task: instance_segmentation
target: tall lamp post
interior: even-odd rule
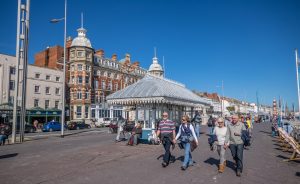
[[[224,111],[223,113],[224,109],[223,111],[224,106],[223,102],[224,94],[224,88],[223,79],[222,81],[222,85],[220,86],[216,86],[217,88],[221,87],[222,91],[221,104],[221,115],[223,118]]]
[[[61,136],[63,139],[64,135],[64,131],[65,113],[65,88],[66,82],[65,84],[66,76],[66,34],[67,26],[66,28],[67,16],[67,0],[65,0],[65,14],[63,18],[57,19],[53,19],[49,21],[52,23],[56,23],[61,21],[64,20],[64,49],[63,66],[63,80],[62,97],[62,106],[61,123]]]

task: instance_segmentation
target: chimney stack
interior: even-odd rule
[[[96,51],[96,55],[98,55],[103,58],[104,58],[104,51],[105,50],[101,49]]]
[[[111,61],[115,61],[113,62],[117,61],[117,54],[113,54],[111,59],[113,60]]]

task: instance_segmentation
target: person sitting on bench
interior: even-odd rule
[[[9,138],[7,137],[11,134],[11,130],[10,126],[3,123],[1,123],[0,126],[0,145],[5,145],[6,138],[7,139]]]

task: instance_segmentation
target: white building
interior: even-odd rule
[[[27,115],[41,119],[41,121],[47,121],[44,116],[54,117],[57,119],[61,109],[62,105],[62,97],[63,73],[62,71],[30,65],[28,65],[27,69],[27,77],[26,100],[26,109],[29,110]],[[4,54],[0,54],[0,105],[6,104],[11,107],[14,101],[15,86],[16,66],[16,57]],[[34,111],[38,114],[31,114],[31,109],[37,109],[40,111]],[[19,87],[20,92],[22,85],[22,80],[20,80]],[[21,95],[19,91],[18,100],[21,99]],[[21,101],[18,101],[18,106],[20,106]],[[20,79],[21,77],[22,70],[20,70]],[[29,119],[33,121],[35,118]]]

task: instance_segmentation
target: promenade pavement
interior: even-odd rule
[[[38,184],[44,183],[51,184],[64,183],[77,184],[90,183],[113,184],[134,184],[147,183],[151,184],[180,183],[220,183],[224,184],[228,183],[263,184],[268,183],[277,184],[295,184],[300,182],[300,162],[284,162],[283,160],[291,155],[291,153],[282,152],[279,148],[278,143],[270,135],[270,123],[263,123],[261,124],[255,124],[254,128],[252,145],[249,149],[244,151],[244,171],[241,177],[236,177],[231,155],[229,149],[227,152],[228,163],[224,173],[220,174],[217,171],[218,157],[216,152],[210,151],[207,141],[206,127],[202,127],[202,133],[199,146],[192,154],[195,162],[194,166],[190,167],[185,171],[180,170],[181,160],[184,152],[177,147],[172,152],[178,159],[175,163],[171,164],[166,168],[161,167],[162,158],[157,159],[163,153],[163,149],[161,145],[149,145],[127,146],[125,142],[114,143],[114,138],[115,134],[109,134],[106,132],[94,132],[90,134],[75,134],[64,138],[52,137],[45,139],[29,141],[22,144],[0,146],[0,184],[20,184],[18,183]]]

